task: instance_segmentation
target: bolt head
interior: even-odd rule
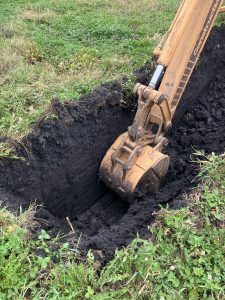
[[[137,151],[137,155],[140,155],[142,153],[142,149],[141,148]]]
[[[149,95],[149,92],[145,90],[145,92],[144,90],[142,94],[143,98],[147,99]]]

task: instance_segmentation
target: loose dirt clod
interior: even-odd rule
[[[69,215],[73,227],[77,232],[77,237],[82,231],[82,246],[84,250],[91,248],[102,251],[107,260],[112,255],[115,249],[127,244],[138,232],[143,238],[149,234],[147,226],[154,220],[153,212],[157,210],[160,203],[169,203],[174,209],[185,204],[181,195],[195,185],[194,180],[197,174],[197,165],[191,162],[191,155],[196,150],[203,150],[207,153],[214,152],[219,153],[224,151],[225,145],[225,38],[225,26],[214,29],[203,53],[200,63],[195,70],[175,118],[175,124],[179,123],[168,136],[170,142],[167,151],[171,158],[171,163],[166,183],[157,194],[139,200],[131,206],[124,202],[115,194],[98,181],[98,169],[102,158],[105,152],[119,134],[125,131],[132,122],[134,114],[131,110],[121,108],[120,103],[123,97],[123,87],[117,82],[106,83],[90,94],[82,97],[78,103],[72,101],[61,104],[58,100],[54,100],[52,104],[53,118],[44,118],[37,123],[30,134],[23,141],[22,145],[17,144],[17,155],[25,157],[26,161],[7,159],[2,159],[0,179],[1,197],[10,209],[17,209],[20,204],[32,201],[45,204],[45,208],[39,209],[36,214],[40,227],[55,233],[59,231],[66,232],[72,231],[65,219]],[[136,73],[139,82],[144,84],[148,82],[152,69],[152,63],[148,63]],[[65,218],[61,220],[52,214]]]

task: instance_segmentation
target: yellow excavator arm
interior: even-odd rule
[[[148,87],[141,84],[136,84],[134,91],[138,96],[138,108],[133,123],[124,134],[117,139],[107,152],[101,164],[99,174],[102,181],[108,186],[117,192],[121,197],[130,202],[137,196],[142,196],[148,193],[156,192],[160,186],[167,173],[170,161],[169,157],[161,152],[168,142],[164,136],[166,132],[172,125],[172,120],[177,107],[207,39],[215,20],[219,13],[225,11],[225,7],[222,7],[223,0],[183,0],[180,6],[169,31],[168,36],[162,49],[157,48],[155,51],[158,57],[157,67]]]

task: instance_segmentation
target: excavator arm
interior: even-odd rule
[[[156,70],[148,86],[137,83],[134,90],[138,97],[138,108],[133,123],[124,134],[117,139],[107,152],[100,166],[100,178],[108,186],[117,192],[121,197],[130,202],[138,196],[142,196],[148,193],[157,192],[167,173],[170,161],[169,157],[161,152],[169,142],[164,135],[172,125],[172,121],[177,107],[207,39],[215,20],[219,13],[225,11],[225,7],[222,7],[223,0],[183,0],[180,6],[169,31],[168,36],[162,49],[155,49],[158,57]]]

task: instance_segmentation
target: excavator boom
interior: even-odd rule
[[[178,105],[210,32],[215,20],[219,13],[224,11],[225,7],[222,7],[223,0],[183,0],[173,21],[163,48],[156,51],[158,58],[156,70],[148,86],[137,84],[134,90],[138,97],[138,107],[133,124],[129,127],[127,132],[118,137],[118,138],[107,152],[101,163],[99,175],[101,180],[108,186],[117,192],[121,197],[130,202],[138,196],[142,196],[148,193],[157,192],[167,173],[170,161],[169,157],[161,152],[169,142],[164,136],[167,131],[172,125],[172,120]]]

